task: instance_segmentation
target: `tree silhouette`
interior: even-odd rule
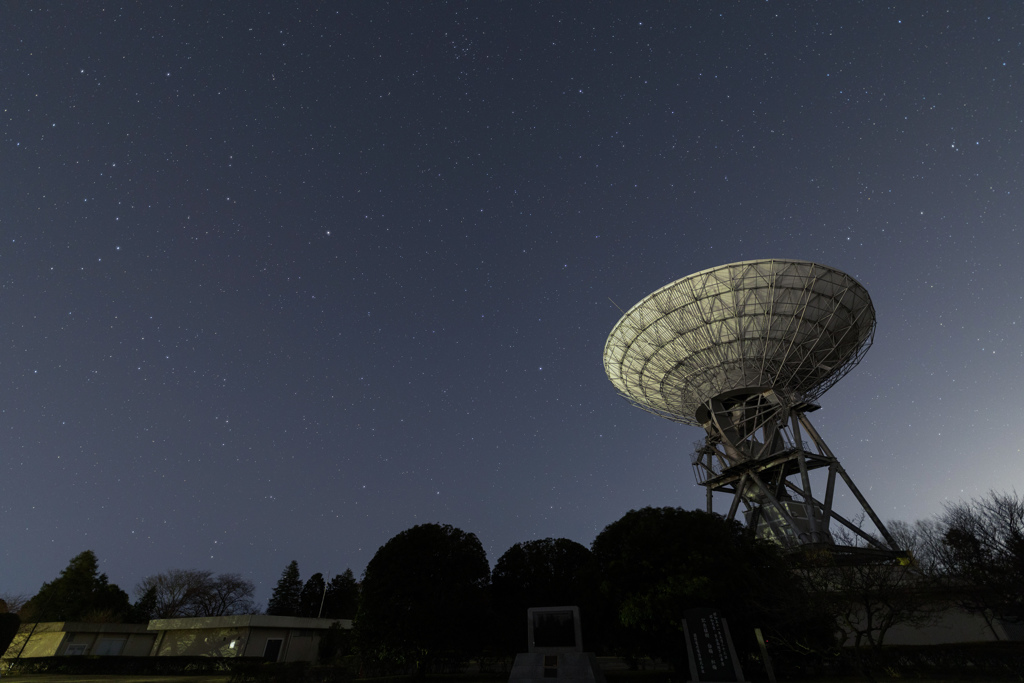
[[[423,676],[443,658],[452,663],[478,652],[483,643],[486,620],[486,588],[489,576],[489,567],[484,550],[475,535],[447,525],[423,524],[399,533],[378,550],[368,565],[362,582],[360,604],[355,623],[357,646],[365,659],[394,667],[415,667],[417,675]]]
[[[252,614],[255,610],[255,605],[252,599],[255,589],[254,584],[237,573],[223,573],[213,577],[207,586],[207,590],[200,594],[198,604],[201,616],[224,616],[240,614]]]
[[[527,610],[531,607],[572,605],[579,606],[587,649],[596,649],[600,631],[599,573],[593,554],[585,546],[565,538],[548,538],[515,544],[498,559],[491,576],[491,592],[494,615],[495,645],[499,650],[508,654],[525,651],[527,647]]]
[[[21,623],[19,616],[15,613],[5,611],[0,613],[0,656],[5,653],[18,631]]]
[[[712,514],[678,508],[647,508],[631,511],[605,528],[596,538],[591,548],[604,576],[603,590],[612,602],[619,628],[614,635],[624,654],[632,657],[647,656],[666,659],[680,670],[685,670],[686,656],[683,635],[684,611],[693,608],[715,608],[727,617],[738,648],[753,649],[753,628],[779,624],[797,588],[783,559],[775,548],[753,537],[737,523]]]
[[[303,585],[301,581],[297,561],[293,560],[284,570],[278,582],[268,603],[267,614],[281,616],[299,616],[301,607],[300,600]]]
[[[56,579],[43,585],[38,593],[26,603],[24,610],[31,620],[39,622],[52,621],[117,622],[129,617],[131,606],[127,594],[115,584],[110,584],[106,575],[98,572],[98,560],[92,550],[87,550],[74,557]]]
[[[355,617],[357,612],[360,590],[359,585],[350,569],[346,569],[344,573],[334,576],[327,587],[327,592],[324,605],[323,618],[334,618],[351,619]]]
[[[255,588],[252,582],[235,573],[225,573],[214,576],[211,571],[191,569],[174,569],[144,578],[133,590],[137,596],[136,611],[147,610],[151,618],[209,617],[251,613],[254,608],[252,598]]]
[[[1000,637],[993,621],[1024,622],[1024,500],[1015,493],[991,492],[981,498],[949,505],[940,518],[944,531],[940,553],[943,569],[963,607],[983,616],[995,637]]]
[[[867,562],[840,562],[828,549],[806,554],[796,573],[821,601],[828,613],[832,615],[843,639],[850,639],[855,647],[869,646],[877,652],[881,650],[889,630],[898,625],[923,626],[935,621],[935,609],[929,598],[930,582],[907,557]],[[854,544],[854,539],[846,539],[845,543]]]
[[[300,602],[299,616],[306,617],[316,617],[320,616],[322,606],[325,601],[326,584],[321,573],[315,573],[304,584],[300,593],[299,604]]]
[[[136,601],[132,606],[130,621],[134,623],[145,623],[152,619],[157,618],[158,592],[156,586],[150,586],[146,591],[139,595]]]

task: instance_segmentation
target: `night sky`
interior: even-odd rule
[[[264,603],[289,560],[303,573],[361,571],[390,537],[416,524],[440,521],[479,535],[492,564],[515,542],[562,536],[586,544],[629,509],[647,506],[703,507],[688,456],[703,431],[650,416],[619,397],[602,370],[602,346],[623,311],[668,282],[719,264],[761,258],[807,259],[848,272],[869,290],[878,315],[877,337],[861,365],[823,396],[811,420],[882,518],[912,521],[938,513],[946,502],[1024,486],[1020,409],[1024,403],[1024,12],[1017,3],[606,2],[9,3],[0,11],[0,591],[32,595],[82,550],[95,550],[103,572],[128,592],[144,576],[176,567],[243,573]]]

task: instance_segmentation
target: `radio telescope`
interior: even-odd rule
[[[697,481],[707,489],[707,512],[712,512],[713,493],[731,496],[728,519],[735,519],[741,510],[748,527],[760,537],[794,550],[816,545],[837,547],[831,528],[834,522],[848,530],[839,537],[860,538],[860,550],[899,552],[893,538],[805,415],[820,408],[813,402],[857,365],[872,343],[875,326],[874,308],[867,292],[855,279],[837,270],[807,261],[774,259],[733,263],[701,271],[660,288],[632,307],[613,328],[604,348],[604,369],[614,385],[633,405],[673,421],[704,427],[706,434],[691,457]],[[869,533],[833,509],[837,478],[843,481],[863,512],[875,526],[878,534]],[[813,495],[811,471],[826,470],[823,501]]]

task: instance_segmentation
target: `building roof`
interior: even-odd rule
[[[262,615],[234,615],[234,616],[155,619],[149,622],[148,629],[152,631],[165,630],[180,630],[222,628],[276,628],[299,629],[329,629],[333,623],[339,623],[342,628],[352,629],[352,619],[336,619]]]

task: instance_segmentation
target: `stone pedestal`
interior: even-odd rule
[[[521,653],[517,655],[510,674],[509,683],[553,683],[552,679],[582,683],[605,683],[606,679],[593,653],[573,652],[555,654]]]

